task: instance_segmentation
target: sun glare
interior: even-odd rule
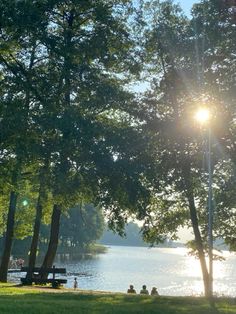
[[[202,108],[198,110],[195,115],[195,119],[199,122],[203,124],[209,121],[210,117],[210,113],[208,109],[204,108]]]

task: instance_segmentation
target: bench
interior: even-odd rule
[[[63,268],[57,268],[54,266],[51,268],[46,268],[34,267],[33,270],[32,278],[20,278],[22,284],[29,285],[33,284],[33,283],[37,285],[44,285],[48,283],[50,283],[51,284],[53,288],[57,288],[62,284],[63,284],[67,283],[67,279],[61,279],[55,278],[56,273],[57,274],[65,274],[67,269]],[[46,273],[47,274],[51,274],[54,276],[51,278],[41,278],[41,276]],[[28,272],[29,268],[30,267],[21,267],[21,272]]]

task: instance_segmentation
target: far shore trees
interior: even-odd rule
[[[61,217],[60,225],[59,242],[57,252],[61,258],[69,255],[72,258],[76,257],[79,258],[85,254],[92,254],[106,251],[105,247],[96,243],[102,235],[105,227],[105,223],[102,208],[96,208],[91,204],[80,204],[72,208],[68,209]],[[26,199],[24,203],[20,209],[20,216],[17,209],[16,222],[16,226],[14,236],[14,241],[12,251],[13,260],[21,258],[26,259],[29,252],[29,249],[32,244],[32,237],[27,230],[32,229],[32,219],[35,215],[31,214],[32,210],[28,208],[29,204],[26,205]],[[39,240],[37,243],[37,248],[36,255],[38,262],[43,258],[47,250],[49,241],[50,229],[48,218],[44,216],[40,228],[40,233]],[[2,250],[3,244],[3,238],[0,238],[0,250]],[[27,214],[32,216],[27,222]]]

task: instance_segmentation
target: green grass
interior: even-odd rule
[[[109,313],[120,314],[124,313],[169,314],[227,314],[236,314],[236,303],[234,299],[218,298],[216,301],[215,309],[210,307],[208,303],[204,298],[196,297],[156,297],[135,295],[131,295],[115,293],[106,293],[79,291],[76,293],[60,289],[54,294],[52,289],[31,289],[0,284],[0,314],[34,314],[38,313],[45,314],[76,314],[86,313],[91,314],[96,313],[111,314]]]

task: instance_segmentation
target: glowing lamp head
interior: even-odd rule
[[[199,123],[204,124],[208,122],[210,118],[210,114],[209,110],[205,108],[202,108],[198,110],[195,115],[195,118]]]

